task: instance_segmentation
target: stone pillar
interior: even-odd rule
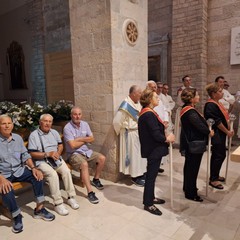
[[[31,0],[27,0],[28,8],[28,16],[25,21],[28,23],[31,29],[32,39],[32,61],[31,59],[32,67],[32,95],[33,99],[31,99],[31,102],[37,101],[43,105],[46,105],[46,96],[45,77],[44,54],[44,24],[42,10],[43,4],[43,0],[37,0],[33,1]]]
[[[172,95],[176,97],[177,90],[181,84],[181,79],[184,75],[189,74],[192,78],[192,86],[197,87],[202,103],[206,98],[205,89],[204,89],[207,82],[207,34],[208,2],[207,0],[200,1],[196,0],[173,0],[173,16],[172,27],[173,25],[172,34],[172,56],[171,54],[172,62],[172,83],[173,91]]]
[[[119,178],[117,145],[117,138],[113,130],[112,123],[113,118],[118,107],[121,102],[128,94],[129,87],[134,84],[139,84],[144,86],[147,79],[147,2],[144,0],[138,0],[132,1],[128,0],[104,0],[80,1],[70,0],[70,22],[71,40],[73,64],[73,75],[75,104],[81,107],[83,111],[83,118],[88,121],[95,136],[94,149],[101,152],[107,156],[107,160],[102,177],[115,181]],[[126,36],[126,29],[127,25],[130,30],[130,41]]]

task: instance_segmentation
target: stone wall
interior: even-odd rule
[[[230,65],[231,38],[231,29],[234,27],[240,26],[240,0],[228,1],[223,1],[213,0],[209,2],[209,13],[208,36],[208,82],[212,81],[219,75],[224,75],[225,79],[229,81],[230,86],[229,91],[235,94],[237,90],[240,90],[240,65]]]
[[[126,0],[111,0],[111,18],[112,60],[112,72],[113,94],[112,98],[113,104],[111,115],[111,121],[112,123],[112,118],[115,114],[120,104],[128,94],[130,86],[135,84],[145,88],[147,80],[147,1],[143,0],[132,1]],[[116,135],[113,132],[114,140],[108,139],[105,142],[105,146],[113,150],[114,155],[109,160],[115,163],[115,171],[119,173],[118,158],[118,153],[119,149]],[[131,44],[127,39],[126,32],[126,25],[133,22],[134,22],[138,32],[138,37],[135,43]]]
[[[27,0],[28,12],[28,16],[26,16],[26,20],[31,28],[32,40],[32,79],[33,91],[32,95],[33,97],[33,101],[37,101],[45,106],[47,104],[46,91],[46,84],[45,65],[44,58],[46,53],[63,51],[71,48],[70,41],[69,11],[69,5],[68,1],[64,0],[33,0]]]
[[[93,145],[94,149],[101,152],[107,156],[107,162],[103,172],[103,177],[113,180],[117,179],[119,174],[118,165],[118,158],[116,148],[117,138],[113,130],[112,123],[113,117],[120,103],[128,93],[129,87],[134,84],[140,84],[144,85],[147,79],[146,75],[147,44],[146,46],[147,26],[146,19],[147,15],[146,10],[146,1],[140,0],[133,3],[135,1],[121,0],[107,0],[101,1],[97,0],[87,1],[78,1],[70,0],[70,24],[73,64],[74,89],[75,103],[83,109],[84,119],[88,121],[94,133],[95,141]],[[123,26],[126,19],[134,19],[137,23],[139,31],[139,37],[135,46],[129,46],[124,37],[123,32]]]
[[[207,10],[208,12],[207,0],[200,1],[196,0],[173,0],[173,19],[172,26],[173,24],[172,35],[172,52],[171,56],[172,62],[172,79],[173,97],[176,99],[177,90],[181,84],[181,79],[184,75],[189,74],[192,78],[192,86],[196,87],[200,95],[200,98],[203,102],[206,98],[205,91],[204,89],[207,81],[207,17],[208,19]]]
[[[112,86],[112,72],[111,37],[111,30],[110,7],[109,1],[100,1],[96,0],[90,1],[79,1],[69,0],[70,12],[70,25],[72,50],[73,68],[74,92],[75,104],[81,107],[83,111],[83,119],[89,123],[94,134],[95,139],[94,146],[95,150],[100,151],[107,155],[107,148],[105,151],[102,146],[106,138],[106,135],[111,125],[112,115],[112,95],[113,91]],[[108,169],[110,166],[105,168],[105,171],[108,172],[108,177],[113,178],[109,175],[116,173]],[[107,165],[111,165],[109,162]]]
[[[43,3],[43,16],[44,22],[45,44],[45,53],[54,52],[60,52],[66,50],[71,49],[70,32],[69,6],[69,1],[67,0],[44,0]]]
[[[228,1],[224,1],[212,0],[209,4],[208,44],[208,82],[211,82],[215,80],[216,76],[223,75],[228,82],[230,86],[229,91],[233,94],[240,90],[240,64],[236,65],[230,65],[231,41],[231,28],[240,26],[240,0]],[[234,127],[236,134],[238,129],[239,117],[240,103],[236,102],[234,106],[232,112],[238,117],[234,123]]]
[[[32,91],[33,101],[36,101],[43,105],[46,105],[46,98],[45,75],[44,68],[45,70],[44,61],[44,24],[42,14],[42,0],[29,0],[27,1],[28,9],[28,15],[26,19],[26,21],[28,21],[31,31],[32,39],[32,73],[31,71],[32,77]]]
[[[160,72],[159,73],[160,76],[159,79],[154,79],[154,77],[151,77],[152,73],[153,72],[149,72],[149,78],[155,80],[159,80],[166,83],[170,86],[170,90],[169,94],[172,94],[171,87],[171,49],[172,27],[172,1],[166,0],[159,1],[155,0],[149,0],[148,3],[148,56],[153,57],[160,56],[160,63],[158,67]],[[148,71],[151,71],[151,67],[150,67]]]

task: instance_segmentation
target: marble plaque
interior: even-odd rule
[[[230,63],[231,65],[240,64],[240,26],[238,27],[236,27],[232,28],[231,33],[231,52]]]

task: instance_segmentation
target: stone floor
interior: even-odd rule
[[[165,199],[167,203],[160,206],[160,210],[163,212],[163,216],[155,216],[143,210],[142,199],[142,195],[143,189],[131,184],[130,178],[126,177],[122,182],[114,183],[103,180],[105,187],[104,191],[95,191],[100,200],[99,204],[93,205],[86,198],[86,190],[76,185],[77,193],[77,198],[81,207],[77,210],[73,210],[68,207],[70,214],[67,216],[62,216],[56,215],[55,221],[51,222],[47,222],[40,220],[36,220],[32,218],[34,203],[31,190],[23,192],[18,196],[18,201],[21,207],[24,218],[24,232],[17,234],[11,233],[11,221],[2,215],[0,215],[0,240],[26,239],[77,240],[121,240],[125,239],[130,240],[215,240],[240,240],[240,163],[229,162],[228,178],[224,190],[217,190],[210,187],[208,191],[208,198],[202,203],[198,203],[191,201],[185,199],[182,190],[182,173],[184,158],[180,156],[177,149],[173,149],[173,193],[174,199],[172,209],[170,202],[170,194],[169,163],[163,165],[165,172],[157,177],[156,186],[156,195]],[[202,163],[199,175],[198,186],[200,195],[204,197],[206,193],[206,170],[207,162],[205,153]],[[46,207],[52,211],[51,198],[47,197]],[[222,174],[224,177],[225,171],[225,165],[224,163]],[[48,191],[48,186],[44,186],[47,193]],[[66,197],[64,190],[62,195]]]

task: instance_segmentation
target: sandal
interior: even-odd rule
[[[220,189],[220,190],[224,189],[223,185],[217,181],[213,181],[215,182],[209,182],[209,185],[213,187],[213,188]],[[216,184],[213,184],[214,183]]]
[[[189,197],[185,196],[185,198],[193,201],[199,202],[203,202],[203,200],[200,196],[196,195],[195,197]]]
[[[153,204],[164,204],[165,202],[165,200],[159,198],[156,198],[153,200]]]
[[[218,181],[223,182],[225,182],[225,178],[224,177],[220,177],[219,175]]]
[[[150,206],[146,206],[145,204],[144,209],[145,210],[151,213],[152,214],[161,216],[159,215],[162,215],[162,212],[154,205]]]

